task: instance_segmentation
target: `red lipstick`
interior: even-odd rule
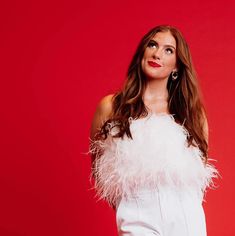
[[[153,67],[160,67],[162,66],[157,63],[152,61],[148,61],[148,64]]]

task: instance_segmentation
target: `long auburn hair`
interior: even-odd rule
[[[202,94],[200,90],[188,45],[180,31],[174,27],[167,25],[160,25],[152,29],[144,36],[140,42],[129,66],[126,80],[122,89],[115,94],[112,99],[112,113],[110,117],[102,126],[98,135],[99,138],[106,139],[110,129],[110,123],[116,124],[114,125],[118,127],[118,133],[113,137],[122,137],[126,135],[130,138],[132,138],[130,130],[130,117],[136,119],[147,116],[148,112],[142,99],[144,90],[146,86],[147,81],[141,67],[141,61],[146,48],[156,33],[169,31],[176,40],[176,52],[177,58],[178,78],[173,81],[171,75],[169,76],[167,86],[169,96],[168,101],[168,107],[170,114],[174,114],[174,117],[177,123],[181,124],[185,127],[189,134],[187,137],[188,145],[198,146],[202,153],[204,163],[206,163],[208,158],[208,145],[203,128],[206,116],[206,111],[202,101]]]

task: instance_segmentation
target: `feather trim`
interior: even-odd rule
[[[133,139],[127,137],[117,138],[112,137],[117,133],[116,126],[113,130],[111,124],[109,134],[106,140],[91,140],[90,153],[96,156],[92,172],[95,179],[95,188],[99,197],[108,201],[109,205],[115,205],[117,200],[121,197],[129,196],[137,193],[140,188],[157,188],[166,186],[171,188],[192,190],[197,192],[199,197],[203,198],[203,194],[208,187],[214,186],[213,182],[213,178],[217,177],[218,173],[214,166],[208,163],[205,165],[202,160],[202,153],[198,147],[187,146],[187,137],[189,134],[185,127],[175,122],[173,115],[163,114],[152,115],[141,119],[131,121],[130,125],[130,129]]]

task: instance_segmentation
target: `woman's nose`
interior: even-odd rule
[[[153,53],[154,60],[155,59],[160,59],[161,57],[161,51],[158,47]]]

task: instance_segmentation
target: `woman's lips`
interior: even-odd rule
[[[162,66],[157,63],[152,61],[148,61],[148,64],[153,67],[160,67]]]

